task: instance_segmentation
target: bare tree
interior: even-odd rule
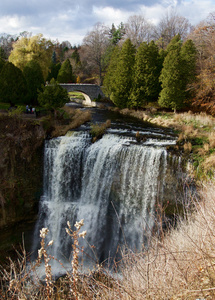
[[[6,34],[2,34],[2,36],[0,36],[0,46],[2,50],[3,50],[6,57],[7,58],[8,58],[12,49],[12,46],[14,42],[18,39],[18,36],[14,35]]]
[[[161,43],[160,43],[163,48],[165,48],[171,40],[172,38],[178,34],[180,34],[181,38],[184,40],[186,37],[190,32],[192,28],[192,27],[188,20],[184,17],[178,15],[173,11],[172,10],[169,14],[168,11],[161,20],[156,28],[155,32],[155,36],[158,41],[160,39]]]
[[[197,70],[198,75],[197,80],[193,87],[196,92],[194,103],[198,106],[210,112],[211,113],[215,114],[215,88],[214,84],[215,80],[215,58],[214,54],[215,44],[215,13],[211,13],[206,20],[197,25],[189,36],[190,39],[192,39],[196,47],[198,53]]]
[[[138,46],[144,41],[149,42],[152,40],[153,36],[154,29],[154,25],[152,24],[143,17],[144,16],[138,15],[134,15],[130,17],[125,25],[125,33],[124,40],[128,38],[130,39],[133,44],[133,45]]]
[[[104,68],[104,56],[106,51],[109,44],[109,37],[108,39],[109,28],[100,23],[98,23],[94,26],[93,30],[88,33],[85,37],[83,41],[82,50],[84,54],[86,60],[89,65],[99,77],[99,84],[102,84],[102,72]]]

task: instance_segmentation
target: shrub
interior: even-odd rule
[[[101,124],[91,124],[91,128],[90,133],[91,134],[93,139],[92,138],[93,142],[94,142],[98,139],[102,137],[104,134],[107,128],[109,128],[111,124],[111,121],[109,120],[108,119],[105,123]]]
[[[12,117],[17,117],[21,116],[21,115],[23,112],[23,110],[21,106],[19,106],[14,108],[10,110],[9,109],[8,115]]]

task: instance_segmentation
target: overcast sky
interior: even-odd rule
[[[211,12],[215,12],[215,0],[0,0],[0,33],[17,34],[24,31],[32,32],[32,34],[42,33],[45,37],[62,42],[67,40],[73,45],[81,44],[84,37],[93,27],[98,21],[110,27],[114,23],[116,27],[122,22],[124,23],[128,20],[129,16],[136,15],[141,15],[153,22],[156,26],[165,13],[173,8],[177,14],[187,18],[193,26],[206,18]]]

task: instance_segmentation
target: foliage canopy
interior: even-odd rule
[[[28,91],[28,101],[33,105],[37,105],[38,88],[39,89],[41,89],[41,85],[45,83],[44,82],[42,71],[40,66],[38,62],[31,60],[33,61],[29,61],[25,66],[23,70],[23,73],[26,80]]]
[[[162,66],[162,60],[159,54],[159,49],[152,40],[148,45],[146,42],[141,43],[137,50],[136,56],[135,57],[135,61],[133,73],[133,79],[132,92],[130,98],[130,105],[136,107],[140,107],[151,101],[156,101],[158,97],[160,91],[160,87],[159,78]]]
[[[67,83],[76,82],[75,77],[73,73],[72,67],[69,59],[66,59],[61,66],[58,73],[57,77],[57,81],[60,83]]]
[[[49,85],[47,85],[42,87],[42,91],[39,91],[38,100],[38,101],[40,105],[48,110],[55,110],[59,108],[64,106],[69,100],[68,94],[66,89],[62,88],[54,79],[52,79]]]
[[[0,101],[5,103],[16,104],[24,103],[26,102],[28,93],[26,81],[21,70],[14,65],[10,62],[6,62],[3,66],[0,76]]]
[[[189,96],[187,92],[187,87],[189,83],[193,80],[193,75],[195,71],[196,60],[195,55],[195,49],[194,44],[188,41],[183,45],[179,34],[172,39],[167,48],[167,54],[164,60],[164,62],[160,77],[162,90],[161,91],[159,99],[159,103],[162,107],[171,108],[175,110],[184,107],[186,101],[188,100]]]
[[[116,68],[115,70],[109,78],[109,83],[111,84],[110,88],[108,92],[109,94],[111,91],[110,98],[116,106],[122,108],[130,106],[129,100],[132,87],[132,75],[135,57],[135,48],[128,38],[124,43],[118,55],[118,59],[117,60],[113,58],[114,60],[112,64],[113,69]],[[109,76],[111,71],[109,68]]]
[[[29,61],[33,60],[38,62],[39,63],[43,73],[44,81],[47,77],[49,68],[51,61],[53,50],[53,45],[51,41],[44,38],[42,34],[40,34],[30,37],[22,37],[16,41],[13,45],[13,49],[9,57],[9,61],[22,70],[23,70],[25,66]]]

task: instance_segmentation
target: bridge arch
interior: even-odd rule
[[[83,104],[88,105],[92,105],[93,101],[92,103],[91,99],[87,94],[80,90],[76,89],[72,90],[75,92],[79,92],[83,95],[85,99]]]
[[[95,106],[95,102],[92,102],[93,99],[97,99],[99,96],[104,97],[104,95],[101,89],[101,87],[95,84],[84,84],[66,83],[68,84],[63,83],[59,85],[66,89],[67,89],[68,92],[76,91],[81,92],[84,96],[85,100],[83,104],[91,106]]]

